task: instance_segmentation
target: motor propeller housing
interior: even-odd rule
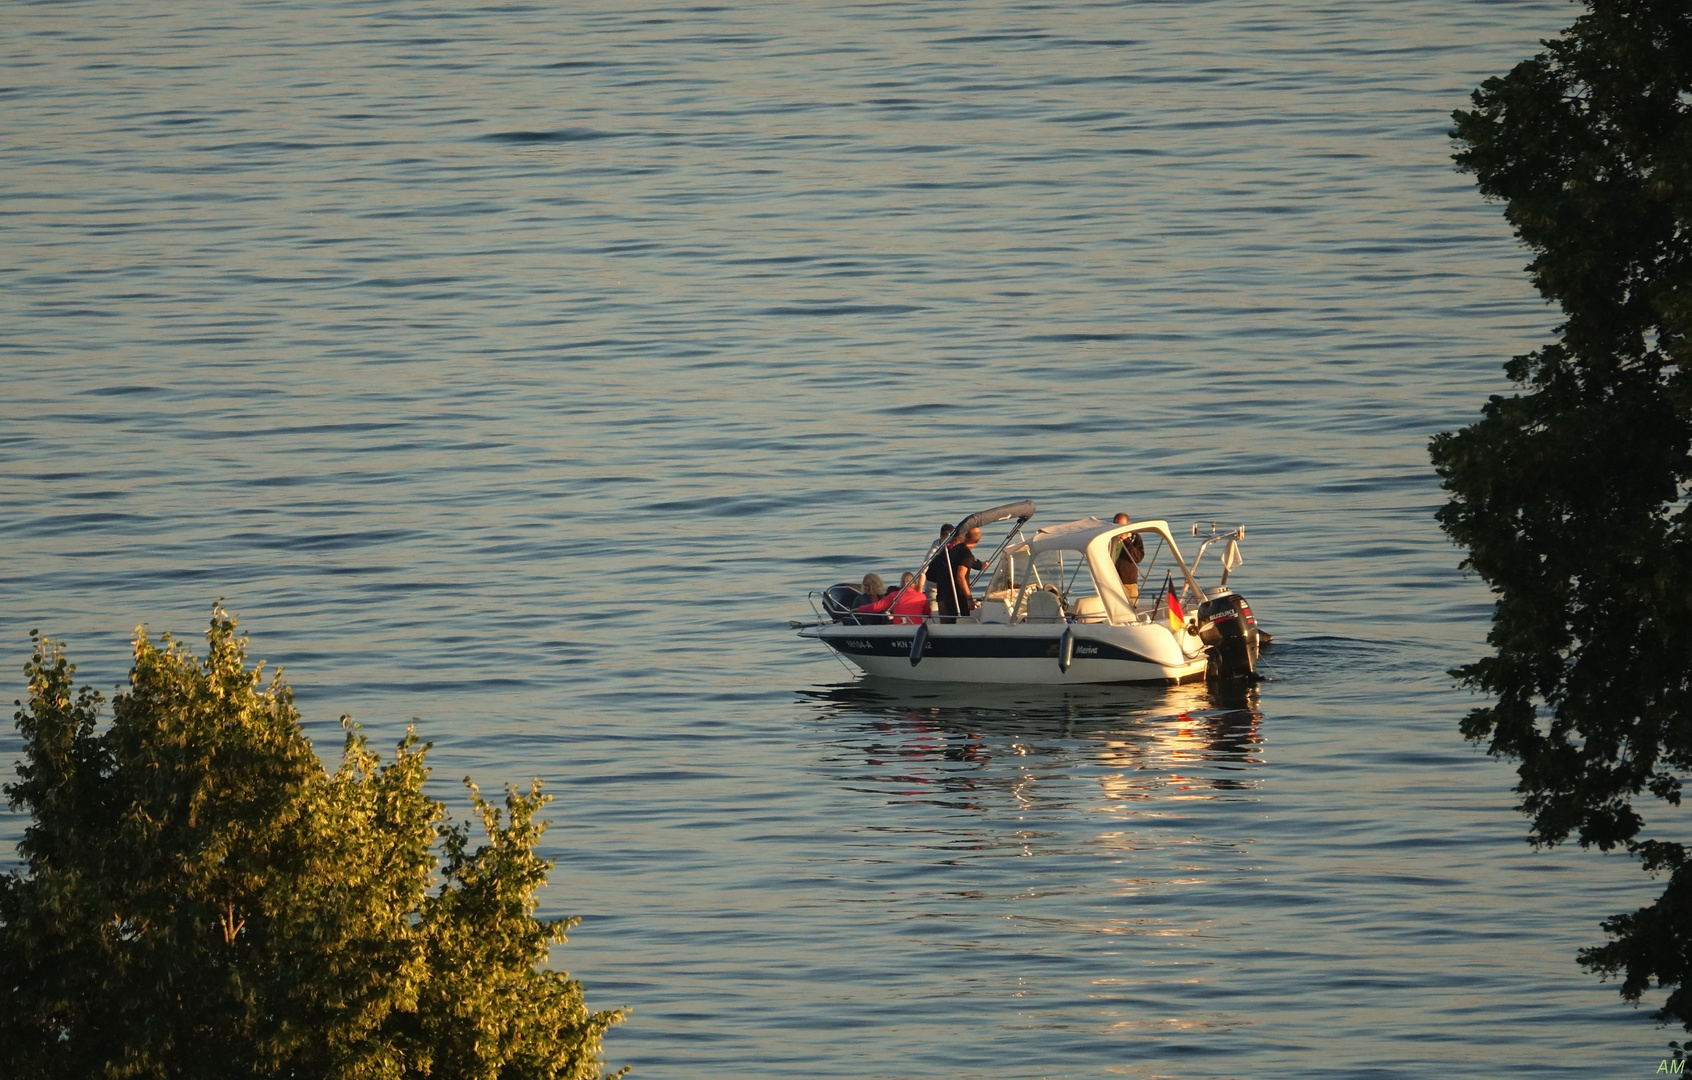
[[[1260,632],[1246,599],[1229,591],[1208,599],[1200,605],[1197,614],[1199,635],[1209,654],[1208,677],[1230,680],[1241,679],[1254,681],[1258,679],[1255,669],[1260,647]]]

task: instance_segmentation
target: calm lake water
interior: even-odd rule
[[[591,1005],[633,1007],[606,1050],[639,1077],[1446,1077],[1651,1075],[1670,1036],[1574,964],[1604,918],[1655,894],[1629,859],[1526,847],[1509,768],[1462,741],[1455,726],[1472,701],[1443,672],[1482,651],[1491,599],[1436,529],[1427,437],[1473,419],[1508,357],[1544,341],[1556,321],[1519,272],[1528,257],[1449,159],[1449,112],[1578,14],[1556,2],[663,4],[0,3],[0,656],[6,700],[21,695],[32,626],[66,640],[90,683],[121,681],[135,625],[194,638],[221,596],[252,634],[252,654],[286,668],[319,749],[334,754],[346,711],[386,746],[416,717],[442,798],[540,775],[554,794],[545,911],[585,917],[555,961],[586,982]],[[940,521],[1025,496],[1047,524],[1094,513],[1247,523],[1239,587],[1277,638],[1260,694],[1242,706],[1194,688],[1038,694],[906,688],[863,680],[787,629],[813,587],[911,568]]]

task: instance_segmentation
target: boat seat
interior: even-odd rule
[[[975,621],[979,623],[1007,624],[1013,621],[1011,599],[1008,590],[986,596],[972,612]]]
[[[830,587],[822,593],[822,604],[826,613],[836,621],[856,624],[860,621],[852,614],[855,608],[865,602],[865,598],[855,585],[848,583],[840,583]]]
[[[1077,621],[1091,623],[1105,623],[1109,621],[1105,603],[1102,597],[1095,595],[1079,597],[1073,605],[1072,609]]]
[[[1026,613],[1025,621],[1029,623],[1049,623],[1062,622],[1064,618],[1061,601],[1056,593],[1047,589],[1038,589],[1029,592],[1024,602]]]
[[[1028,596],[1040,587],[1033,584],[1024,584],[1017,592],[1014,599],[1010,601],[1011,616],[1009,621],[1014,624],[1024,621],[1025,615],[1025,607]]]

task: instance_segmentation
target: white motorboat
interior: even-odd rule
[[[1260,644],[1268,642],[1245,599],[1227,587],[1228,572],[1239,563],[1244,527],[1210,524],[1191,565],[1185,560],[1166,521],[1150,520],[1121,525],[1091,516],[1023,534],[1035,504],[1025,499],[971,515],[931,546],[920,567],[972,530],[1010,520],[1014,523],[975,581],[987,583],[966,614],[941,614],[933,582],[927,583],[925,604],[911,605],[913,583],[898,590],[898,601],[878,612],[860,611],[868,598],[846,583],[810,593],[816,621],[793,623],[802,638],[815,638],[869,674],[890,678],[942,682],[1012,684],[1121,683],[1183,683],[1207,678],[1255,681]],[[1220,583],[1206,591],[1194,575],[1206,551],[1222,543]],[[1116,566],[1117,551],[1138,536],[1135,582],[1125,583]]]

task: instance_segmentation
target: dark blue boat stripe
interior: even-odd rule
[[[1060,640],[1018,637],[943,637],[930,634],[922,656],[940,658],[999,659],[1008,658],[1049,658],[1056,661]],[[866,636],[824,637],[824,641],[838,652],[859,656],[909,657],[913,636]],[[1154,660],[1112,643],[1077,638],[1075,649],[1076,659],[1101,659],[1158,664]]]

